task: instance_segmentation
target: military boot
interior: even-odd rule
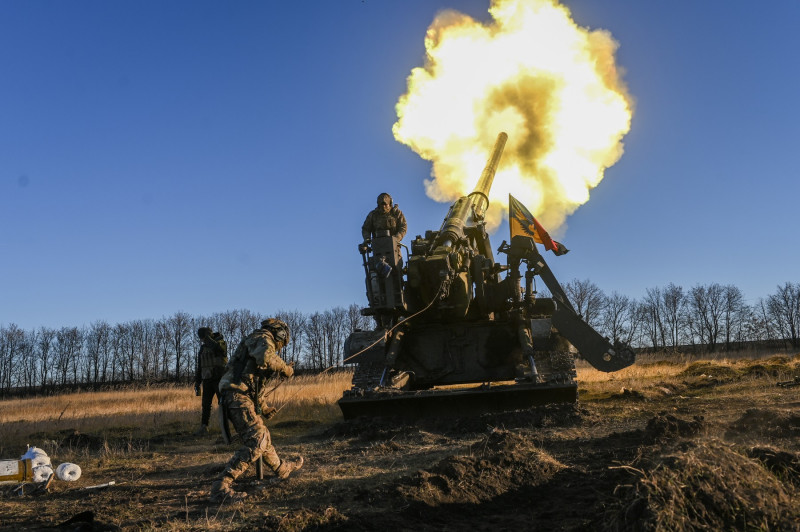
[[[270,467],[271,470],[275,471],[279,468],[281,464],[281,460],[277,454],[273,446],[270,445],[262,454],[262,458],[265,464]]]
[[[202,424],[194,434],[196,435],[194,436],[200,436],[207,435],[208,433],[208,425],[204,424]]]
[[[301,468],[304,462],[303,456],[299,456],[299,457],[293,460],[281,460],[281,463],[275,471],[276,474],[279,478],[284,479],[288,478],[292,472],[297,470]]]
[[[233,480],[231,477],[226,476],[219,480],[215,481],[212,485],[210,495],[210,501],[213,503],[221,503],[226,500],[232,502],[241,501],[247,497],[247,493],[234,491],[231,487]]]

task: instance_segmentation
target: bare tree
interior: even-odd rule
[[[68,377],[71,369],[73,374],[72,382],[77,384],[77,357],[82,345],[82,338],[81,331],[76,327],[63,327],[56,333],[55,356],[55,362],[58,374],[60,377],[59,385],[64,385],[71,381]]]
[[[326,359],[325,368],[338,366],[341,364],[344,342],[348,333],[347,326],[348,322],[347,317],[347,309],[340,307],[336,307],[327,311],[323,315],[323,331],[325,335],[326,353]]]
[[[0,392],[8,392],[11,387],[11,369],[15,362],[16,354],[16,349],[13,342],[13,335],[12,330],[19,327],[12,323],[8,327],[0,326]]]
[[[778,329],[769,310],[769,302],[763,298],[760,298],[753,307],[753,331],[750,335],[762,340],[775,340]],[[761,331],[760,335],[757,331]]]
[[[17,380],[18,385],[27,388],[34,388],[37,384],[36,380],[37,374],[37,362],[35,350],[36,340],[36,335],[35,331],[23,331],[23,339],[19,346],[19,374]]]
[[[665,330],[662,313],[662,290],[657,287],[646,290],[646,295],[640,307],[643,330],[647,336],[654,350],[665,348]]]
[[[743,294],[739,288],[734,285],[727,285],[723,287],[723,312],[722,325],[725,343],[725,351],[731,351],[733,341],[742,341],[745,320],[749,309],[745,303]]]
[[[155,321],[154,326],[154,341],[156,345],[157,361],[157,378],[165,380],[169,380],[174,361],[174,352],[172,348],[170,326],[167,318],[163,317],[159,320]]]
[[[128,336],[127,327],[123,324],[116,324],[113,328],[111,334],[111,381],[126,380],[126,373],[129,367],[127,360],[127,350]],[[128,374],[128,379],[132,378],[132,374]]]
[[[664,336],[669,340],[664,344],[676,350],[681,343],[681,324],[682,318],[685,314],[686,300],[682,287],[671,283],[662,291],[662,300],[664,331]]]
[[[768,296],[768,308],[773,320],[777,326],[783,339],[789,338],[792,346],[796,348],[800,345],[800,341],[798,341],[798,330],[800,330],[800,290],[800,284],[795,284],[787,282],[783,285],[777,287],[777,293]]]
[[[291,341],[285,350],[284,357],[289,362],[293,362],[299,365],[301,364],[302,352],[306,342],[306,335],[307,319],[302,313],[297,310],[290,311],[280,310],[275,315],[275,317],[285,322],[289,327],[290,331]]]
[[[56,336],[56,330],[45,327],[41,327],[38,332],[37,336],[36,345],[37,361],[39,376],[38,380],[40,385],[43,389],[52,384],[52,370],[51,357],[53,346]]]
[[[95,384],[105,380],[108,361],[109,349],[109,341],[111,330],[110,325],[106,322],[101,320],[91,324],[85,338],[87,358],[89,373],[87,376],[88,381]]]
[[[134,330],[137,326],[136,322],[132,321],[117,326],[116,332],[120,335],[121,361],[124,368],[123,374],[123,378],[132,381],[143,377],[140,373],[141,365],[137,359],[137,346],[134,340],[135,334]]]
[[[314,369],[324,369],[326,346],[326,339],[324,327],[324,314],[316,312],[308,316],[307,325],[307,348],[304,366]]]
[[[12,323],[7,327],[0,327],[0,392],[7,392],[17,386],[24,386],[26,379],[24,372],[29,369],[33,360],[33,355],[30,336],[26,334],[24,330],[20,329],[16,324]]]
[[[238,323],[237,330],[232,335],[229,343],[229,347],[235,347],[239,341],[249,334],[254,330],[260,326],[260,324],[266,317],[258,313],[254,313],[248,310],[242,310],[237,312]],[[294,332],[292,329],[292,337]]]
[[[243,325],[242,316],[242,312],[237,310],[229,310],[215,315],[213,316],[217,319],[211,320],[216,322],[217,326],[213,328],[221,333],[226,340],[226,343],[229,342],[238,344],[238,340],[233,340],[239,336],[239,340],[243,336],[241,330]],[[199,348],[200,343],[198,339],[197,343]]]
[[[697,330],[700,335],[700,343],[706,345],[709,352],[715,351],[718,342],[722,327],[721,323],[724,312],[724,287],[716,282],[706,286],[698,285],[692,288],[689,295],[689,307],[697,326]]]
[[[130,338],[129,351],[133,364],[132,373],[147,382],[157,377],[157,367],[156,346],[154,340],[154,325],[153,320],[135,320],[130,322],[128,330]]]
[[[606,297],[600,288],[588,279],[584,280],[573,279],[564,286],[564,290],[575,309],[585,322],[593,327],[598,326],[603,309],[606,303]]]
[[[630,324],[631,314],[630,310],[633,304],[630,298],[615,291],[607,299],[607,303],[603,311],[601,319],[603,332],[613,341],[617,340],[630,342],[631,334],[631,328]]]
[[[372,318],[361,314],[361,306],[353,302],[347,309],[347,316],[348,324],[347,326],[348,334],[360,330],[370,330],[372,327]]]
[[[192,329],[191,318],[188,313],[182,312],[177,312],[167,320],[167,330],[171,347],[175,358],[174,360],[175,364],[174,371],[176,380],[180,380],[183,375],[187,379],[193,378],[193,369],[190,345],[190,341]]]

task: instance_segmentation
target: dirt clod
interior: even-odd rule
[[[754,436],[772,438],[800,438],[800,415],[795,411],[766,408],[750,408],[742,416],[730,425],[726,434],[727,437],[740,439]]]
[[[702,429],[704,424],[704,420],[702,416],[695,416],[693,420],[689,421],[681,419],[671,414],[661,412],[649,420],[644,431],[644,440],[647,442],[669,441],[678,438],[688,438],[699,434]]]
[[[606,524],[606,528],[645,530],[764,530],[783,529],[782,525],[800,519],[800,510],[793,503],[793,488],[779,480],[757,461],[738,453],[731,447],[719,441],[711,440],[677,453],[666,453],[656,458],[652,467],[642,473],[635,487],[627,492],[618,511],[612,514]]]
[[[547,481],[564,466],[547,453],[536,448],[531,442],[514,432],[496,429],[470,447],[468,454],[448,456],[429,469],[422,470],[412,477],[400,480],[396,489],[403,498],[421,502],[429,506],[457,502],[479,503],[522,486],[530,487]]]

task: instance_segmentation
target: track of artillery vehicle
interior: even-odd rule
[[[514,236],[508,244],[504,240],[497,251],[506,255],[506,265],[495,262],[484,220],[490,190],[507,138],[506,133],[500,133],[488,162],[473,192],[455,201],[439,229],[413,239],[409,256],[403,262],[399,242],[388,234],[374,236],[371,241],[358,246],[362,256],[369,305],[360,312],[375,319],[375,330],[353,332],[345,343],[345,362],[355,365],[352,386],[338,402],[344,417],[456,415],[466,412],[502,411],[577,400],[575,357],[579,355],[600,371],[616,371],[633,364],[635,356],[629,346],[609,342],[584,321],[576,312],[530,236]],[[553,297],[536,297],[534,277],[539,275]]]

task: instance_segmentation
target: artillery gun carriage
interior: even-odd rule
[[[345,344],[345,362],[355,365],[352,387],[338,402],[346,419],[362,416],[395,416],[456,415],[466,412],[504,411],[557,402],[577,401],[575,357],[579,355],[600,371],[615,371],[633,364],[635,357],[630,347],[609,341],[582,320],[575,310],[530,236],[518,235],[500,245],[497,252],[506,255],[506,265],[495,261],[484,219],[489,203],[489,192],[508,137],[500,133],[475,189],[452,204],[439,230],[431,230],[413,240],[405,263],[402,259],[399,242],[388,234],[374,236],[370,242],[359,245],[365,274],[368,305],[361,314],[375,318],[375,330],[352,332]],[[537,297],[533,282],[538,275],[553,297]]]

